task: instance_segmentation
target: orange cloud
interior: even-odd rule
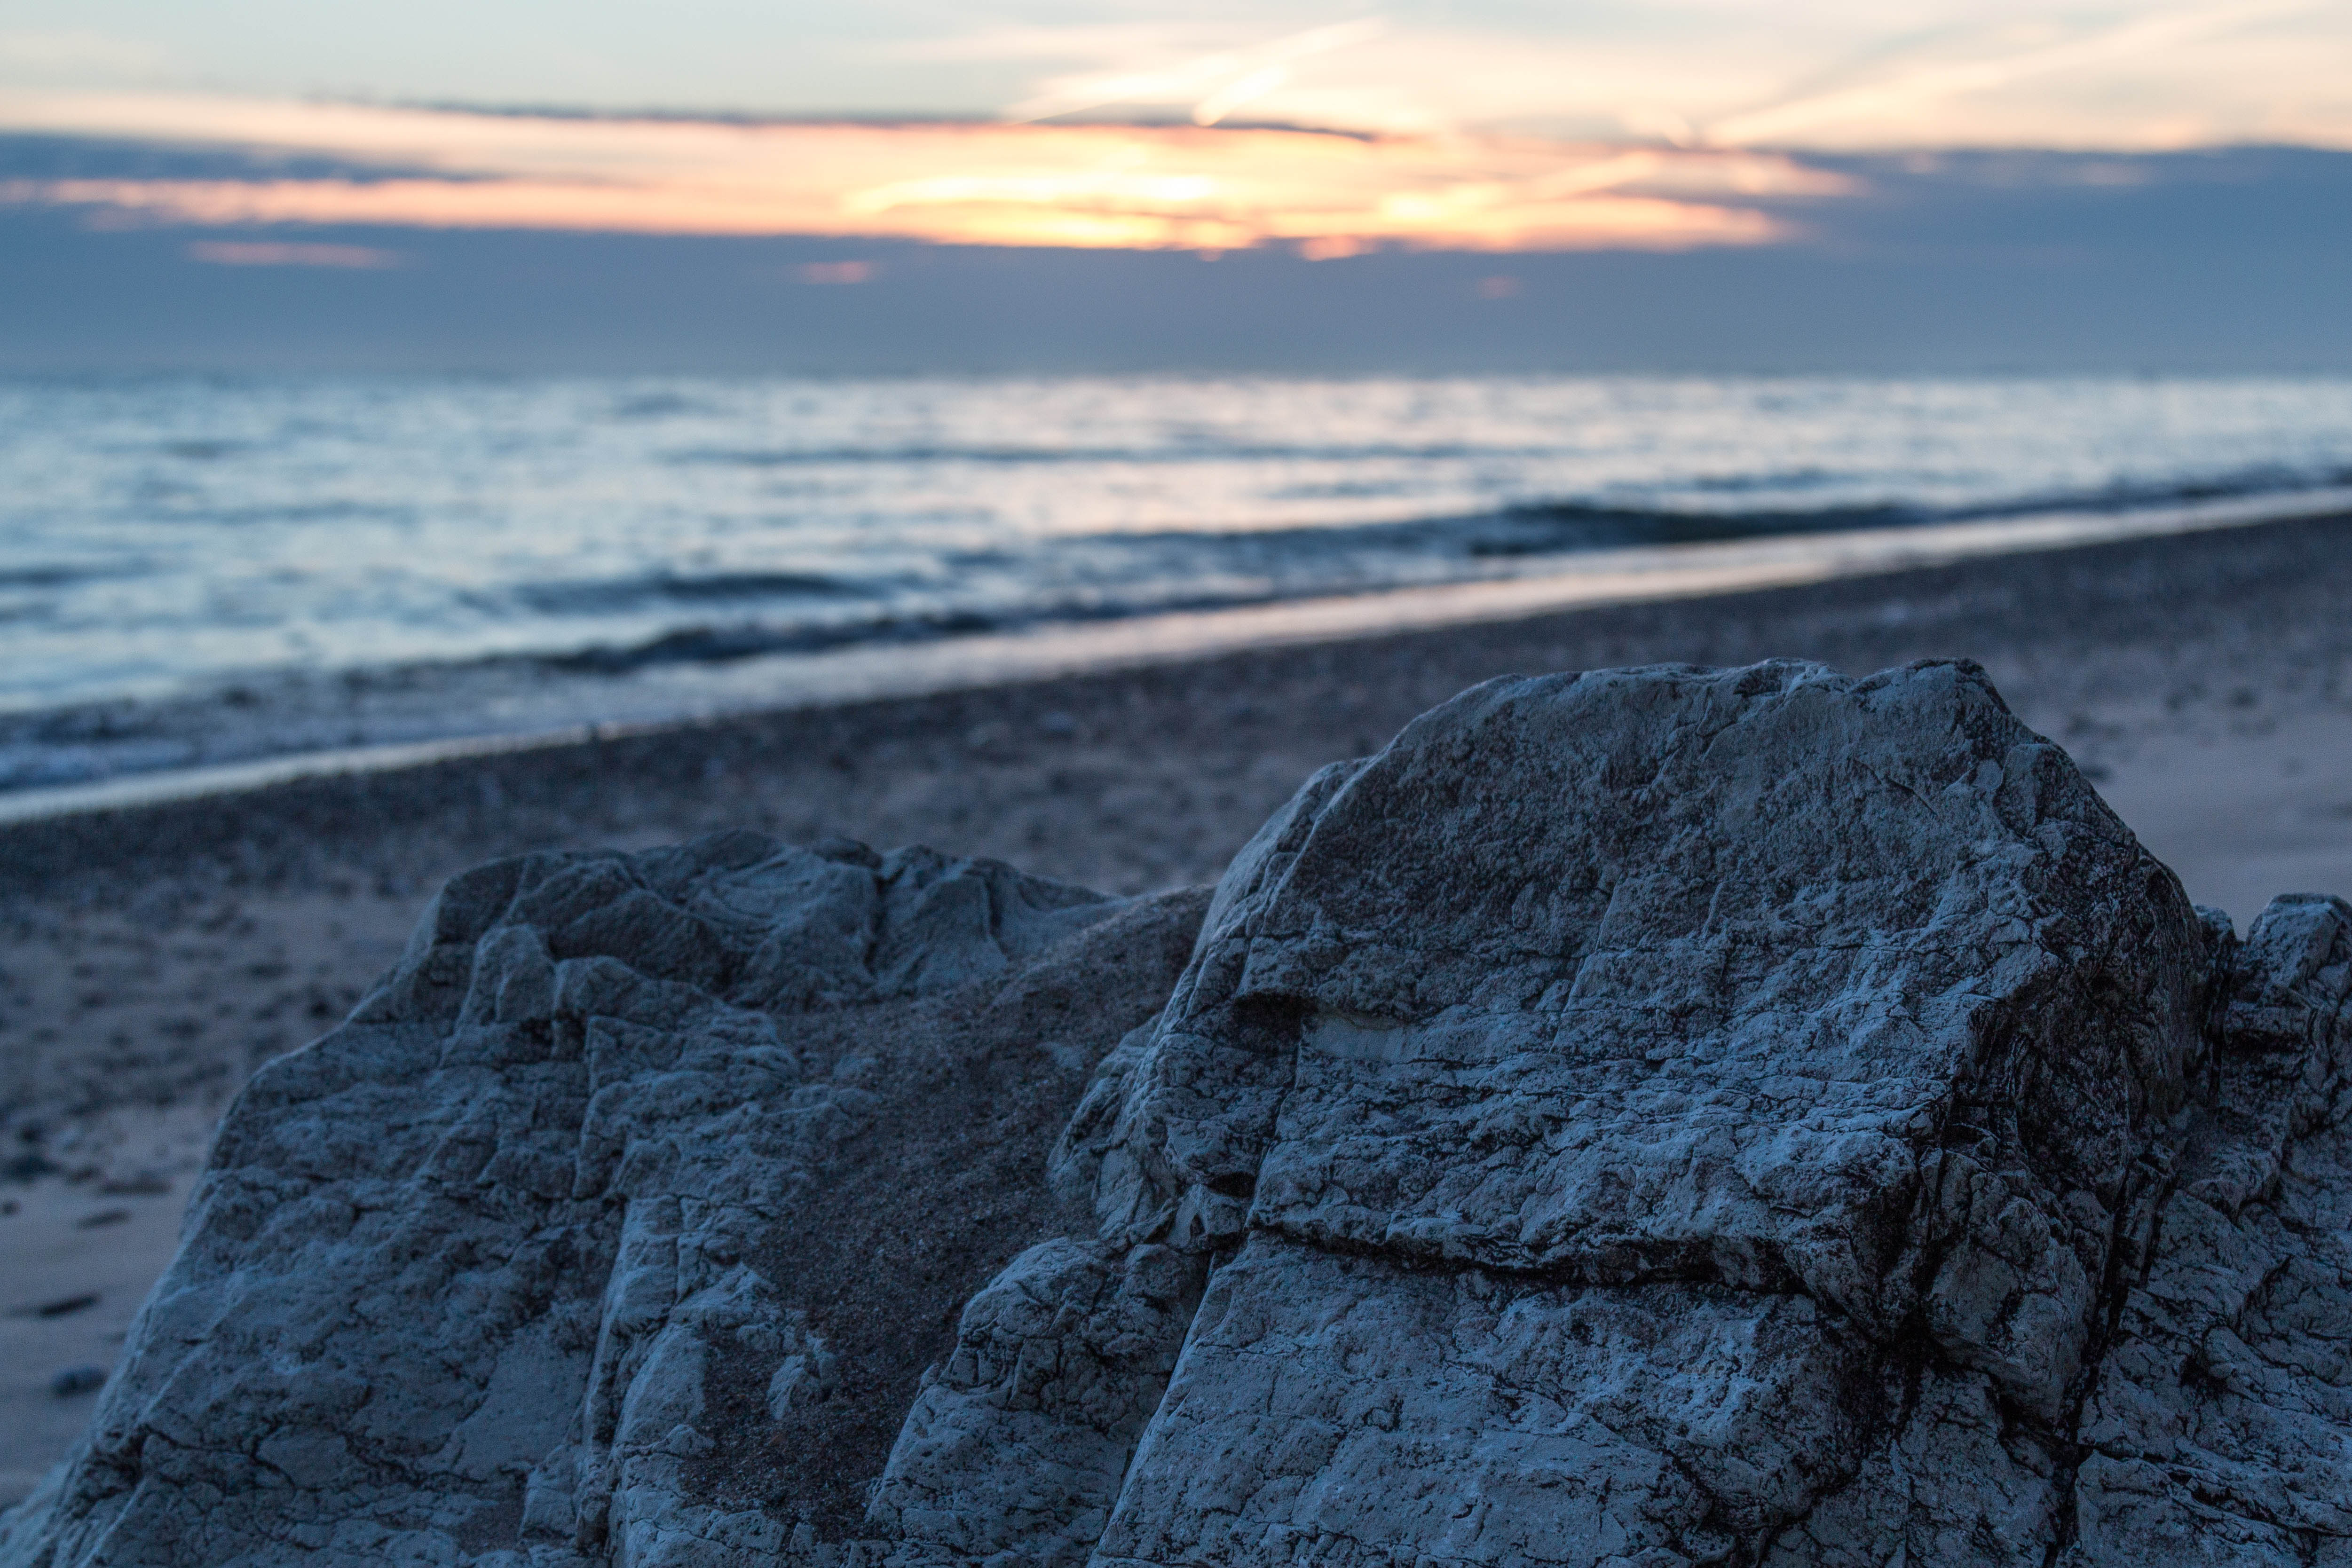
[[[906,239],[961,245],[1230,250],[1280,244],[1328,257],[1382,246],[1499,251],[1752,246],[1781,236],[1779,221],[1741,203],[1757,195],[1835,194],[1844,182],[1776,155],[1736,150],[1634,152],[1524,139],[1347,136],[1295,131],[1001,124],[740,124],[551,118],[128,97],[53,104],[45,117],[0,110],[0,123],[325,154],[387,168],[383,178],[18,181],[0,185],[0,201],[86,206],[153,221],[206,225],[328,225]]]

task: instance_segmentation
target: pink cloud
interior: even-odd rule
[[[877,270],[872,263],[853,260],[806,264],[797,268],[797,277],[804,284],[837,286],[863,284],[871,280]]]
[[[394,252],[349,245],[262,242],[203,241],[191,244],[186,250],[191,259],[215,265],[249,267],[289,266],[355,269],[380,269],[400,266],[400,258]]]

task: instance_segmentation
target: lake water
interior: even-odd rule
[[[593,709],[595,685],[667,666],[713,666],[840,647],[929,644],[985,632],[1567,571],[1595,549],[2010,517],[2062,509],[2114,512],[2352,485],[2352,380],[1683,379],[825,381],[779,379],[190,378],[0,379],[0,789],[201,760],[201,744],[104,745],[152,706],[229,699],[246,715],[247,750],[319,742],[311,729],[260,740],[271,695],[326,678],[501,668]],[[490,725],[481,715],[443,711],[451,734]]]

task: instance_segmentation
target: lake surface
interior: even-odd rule
[[[736,378],[164,377],[0,381],[0,789],[199,761],[185,737],[158,747],[101,744],[155,705],[227,702],[251,741],[281,694],[320,682],[487,669],[525,672],[549,713],[593,710],[598,685],[663,667],[728,664],[830,648],[926,644],[971,634],[1437,584],[1572,572],[1594,549],[1851,530],[2303,493],[2352,484],[2352,380],[1401,379],[766,380]],[[490,716],[446,708],[436,721],[451,734],[531,722],[529,702]],[[244,747],[318,744],[315,725]]]

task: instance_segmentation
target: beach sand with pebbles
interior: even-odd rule
[[[1019,685],[771,714],[108,812],[56,817],[0,827],[0,1504],[19,1497],[77,1436],[92,1400],[80,1369],[105,1369],[173,1241],[180,1209],[219,1110],[255,1064],[320,1033],[392,960],[438,882],[470,862],[526,850],[658,843],[737,825],[802,841],[835,835],[1001,857],[1035,873],[1124,894],[1212,881],[1261,821],[1319,765],[1371,751],[1427,706],[1494,674],[1667,662],[1726,664],[1798,655],[1858,673],[1933,655],[1979,659],[2024,720],[2068,747],[2126,821],[2180,874],[2191,896],[2246,921],[2275,893],[2352,889],[2352,517],[2326,517],[2007,557],[1802,586],[1256,651]]]

